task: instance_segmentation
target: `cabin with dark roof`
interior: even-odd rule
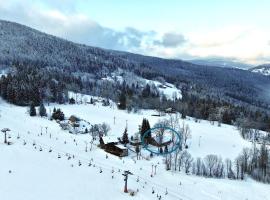
[[[100,137],[100,147],[105,151],[109,153],[117,156],[122,157],[128,156],[128,149],[124,146],[120,144],[119,143],[117,140],[113,140],[112,138],[102,137]]]

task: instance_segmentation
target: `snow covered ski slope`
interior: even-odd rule
[[[121,159],[105,152],[97,147],[98,141],[94,142],[90,152],[90,136],[86,134],[75,135],[61,129],[57,123],[41,117],[30,117],[25,107],[20,107],[9,104],[0,100],[0,129],[7,127],[11,129],[8,139],[13,145],[5,145],[1,136],[0,141],[0,200],[87,200],[91,199],[96,200],[112,199],[123,200],[131,199],[150,200],[156,200],[160,194],[162,200],[239,200],[269,200],[269,185],[259,183],[252,180],[238,181],[198,177],[177,172],[166,171],[163,162],[163,157],[154,156],[151,160],[135,160],[135,153],[130,152],[129,156]],[[189,142],[190,152],[194,158],[212,153],[228,158],[234,159],[243,148],[252,145],[247,141],[243,140],[235,128],[223,124],[219,127],[206,121],[196,122],[192,119],[186,119],[185,123],[190,125],[192,137]],[[110,137],[121,136],[127,122],[129,135],[136,132],[144,117],[149,119],[151,126],[161,118],[152,116],[155,111],[145,110],[139,114],[129,113],[112,108],[99,105],[82,105],[54,105],[46,106],[47,111],[54,108],[61,108],[66,116],[75,115],[92,123],[100,123],[105,122],[111,125]],[[128,183],[128,189],[135,192],[134,196],[123,192],[124,182],[122,174],[124,170],[129,170],[134,174],[129,176]],[[157,165],[156,174],[151,177],[152,165]]]

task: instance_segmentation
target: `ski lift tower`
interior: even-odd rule
[[[11,130],[9,128],[5,128],[0,131],[4,133],[4,143],[7,144],[7,140],[6,133]]]
[[[124,192],[127,193],[128,193],[127,186],[128,175],[133,175],[133,173],[132,173],[128,170],[123,172],[125,173],[121,175],[125,176],[124,177],[125,184],[124,188]]]

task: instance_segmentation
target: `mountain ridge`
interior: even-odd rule
[[[269,64],[265,64],[259,65],[253,68],[249,69],[252,73],[253,72],[261,74],[266,76],[270,76],[270,64],[268,63]]]
[[[137,54],[106,49],[79,44],[54,36],[44,33],[20,24],[1,20],[0,23],[0,65],[7,66],[22,64],[35,66],[39,68],[60,70],[64,73],[76,74],[80,73],[85,75],[89,74],[97,79],[99,79],[120,68],[121,69],[131,71],[136,74],[145,78],[150,79],[160,76],[164,78],[169,82],[182,87],[187,84],[201,94],[214,96],[236,102],[241,101],[252,103],[268,102],[267,89],[270,85],[270,78],[257,73],[253,73],[247,70],[198,65],[183,60],[169,59],[141,55]]]

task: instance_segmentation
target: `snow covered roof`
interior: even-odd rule
[[[114,137],[105,136],[103,137],[102,138],[105,144],[107,144],[113,142],[118,142],[118,139]]]
[[[126,149],[127,149],[127,148],[120,144],[116,145],[115,146],[123,150]]]

